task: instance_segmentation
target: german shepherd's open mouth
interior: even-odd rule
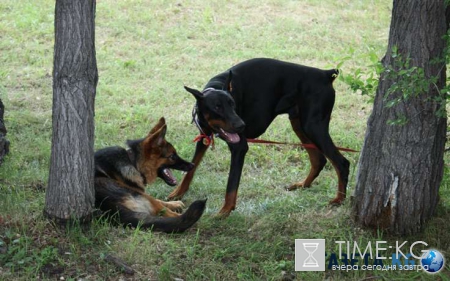
[[[167,184],[171,186],[175,186],[177,183],[177,181],[172,172],[172,169],[178,170],[180,171],[187,172],[191,171],[194,167],[194,163],[188,162],[182,159],[175,153],[174,153],[169,157],[168,157],[172,163],[173,164],[163,164],[163,165],[159,167],[157,172],[159,177],[164,180]]]

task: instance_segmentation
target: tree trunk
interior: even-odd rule
[[[3,162],[3,160],[5,156],[9,151],[9,142],[6,138],[7,131],[4,122],[4,106],[1,99],[0,100],[0,166]]]
[[[55,37],[53,83],[53,110],[52,123],[53,127],[51,160],[49,178],[44,213],[48,218],[64,223],[72,219],[81,220],[89,220],[92,213],[95,199],[94,186],[94,103],[98,78],[95,50],[95,0],[57,0],[55,11]]]
[[[373,111],[368,121],[368,127],[358,167],[357,180],[352,210],[355,221],[362,226],[385,229],[392,233],[403,235],[410,234],[420,231],[425,222],[433,215],[438,201],[438,191],[443,175],[443,156],[446,137],[447,118],[436,115],[438,111],[445,112],[445,104],[436,101],[440,90],[445,86],[446,70],[444,55],[445,41],[442,37],[446,32],[445,6],[443,1],[422,1],[394,0],[389,39],[388,50],[382,62],[385,68],[395,68],[399,58],[392,56],[391,51],[395,45],[402,58],[411,58],[411,66],[422,67],[426,78],[437,77],[437,81],[421,94],[403,101],[391,108],[385,107],[392,99],[399,98],[404,93],[397,91],[385,99],[385,95],[393,85],[397,85],[408,78],[398,71],[397,76],[384,72],[381,76],[374,103]],[[388,120],[394,120],[405,115],[406,125],[388,125]]]

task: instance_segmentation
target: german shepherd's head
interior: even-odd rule
[[[170,169],[175,169],[183,171],[189,171],[194,168],[194,164],[186,161],[178,156],[175,149],[172,144],[165,139],[167,128],[164,117],[162,117],[154,128],[152,128],[145,139],[133,140],[128,140],[127,143],[134,155],[137,170],[140,172],[145,179],[147,184],[151,183],[158,177],[162,178],[166,183],[172,186],[176,186],[177,182]]]
[[[184,88],[196,98],[197,102],[197,112],[200,124],[205,131],[210,131],[219,135],[224,140],[229,143],[238,143],[240,139],[239,133],[243,132],[245,125],[244,121],[237,115],[236,110],[235,102],[229,91],[231,90],[220,90],[213,88],[207,88],[202,92],[185,86]],[[231,78],[231,73],[230,73],[226,83],[226,85],[230,84]]]

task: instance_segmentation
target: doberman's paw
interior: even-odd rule
[[[223,219],[227,218],[230,214],[235,208],[236,207],[230,206],[231,207],[225,206],[219,211],[219,213],[214,216],[218,219]]]
[[[168,195],[167,200],[171,201],[175,200],[179,200],[182,199],[184,194],[180,194],[176,191],[178,190],[176,190],[174,191]]]
[[[220,212],[218,213],[214,216],[214,218],[219,220],[224,219],[226,219],[230,214],[231,213]]]
[[[298,182],[293,184],[286,188],[287,191],[291,191],[295,190],[299,188],[307,188],[310,186],[305,186],[304,181],[300,182]]]
[[[329,202],[329,206],[330,205],[338,206],[342,204],[345,198],[339,197],[337,197],[335,198]]]

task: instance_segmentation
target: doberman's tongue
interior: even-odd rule
[[[229,133],[225,131],[221,128],[220,129],[220,133],[219,133],[222,138],[226,141],[230,143],[238,143],[240,140],[240,138],[238,134],[234,133]]]
[[[173,175],[171,170],[167,168],[165,168],[164,170],[163,168],[162,174],[164,179],[167,184],[172,185],[172,186],[177,184],[176,178]]]

